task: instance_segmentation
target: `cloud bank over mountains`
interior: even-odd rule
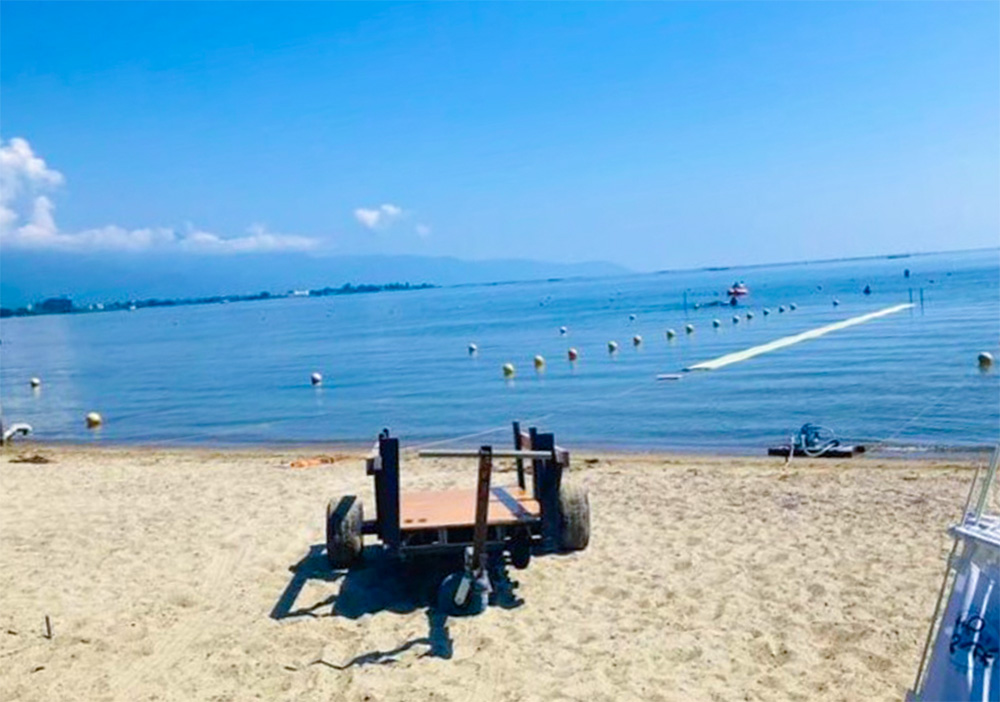
[[[429,282],[441,285],[572,276],[617,275],[626,270],[604,262],[563,264],[518,259],[467,261],[446,257],[380,252],[376,256],[346,252],[328,239],[271,232],[261,224],[250,225],[243,236],[227,237],[187,224],[178,228],[161,226],[132,229],[113,224],[76,231],[65,231],[57,225],[54,200],[67,179],[37,154],[23,137],[0,142],[0,248],[1,252],[0,298],[6,307],[14,307],[65,294],[82,303],[122,299],[169,298],[322,287],[346,283]],[[413,211],[387,203],[353,210],[359,232],[344,231],[343,237],[360,236],[362,247],[392,249],[405,246],[406,241],[426,241],[433,231]],[[266,254],[264,265],[249,265],[243,254]]]
[[[274,252],[304,252],[318,249],[321,242],[315,238],[270,232],[261,224],[251,225],[244,236],[226,237],[188,225],[181,230],[170,227],[155,227],[128,229],[112,224],[75,232],[67,232],[60,229],[55,220],[55,205],[51,197],[66,182],[63,174],[52,168],[34,152],[28,141],[22,138],[12,138],[6,143],[0,140],[0,246],[13,249],[77,252],[112,251],[131,252],[154,251],[214,254],[232,254]]]

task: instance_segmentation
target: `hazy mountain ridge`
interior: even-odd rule
[[[471,261],[448,257],[368,255],[328,257],[305,257],[293,254],[263,256],[179,256],[166,258],[150,255],[115,256],[3,251],[0,255],[0,304],[5,307],[18,307],[52,297],[68,296],[78,305],[124,299],[176,298],[295,290],[364,283],[383,284],[395,282],[426,283],[445,285],[582,276],[591,277],[626,274],[630,270],[618,265],[604,262],[560,263],[515,259]]]

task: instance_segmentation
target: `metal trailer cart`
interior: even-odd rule
[[[519,570],[527,567],[533,553],[582,550],[588,546],[590,530],[589,500],[585,488],[566,479],[563,472],[569,467],[569,452],[557,446],[552,433],[539,433],[534,427],[524,433],[517,422],[513,423],[514,450],[482,446],[477,450],[443,450],[421,451],[419,456],[475,458],[478,462],[478,478],[475,488],[429,491],[400,491],[400,441],[384,429],[366,463],[366,472],[374,478],[376,518],[365,520],[361,501],[353,494],[329,501],[327,512],[327,556],[333,569],[351,568],[362,559],[364,535],[378,536],[382,550],[405,561],[427,556],[463,556],[465,567],[445,578],[438,591],[438,607],[451,614],[470,614],[484,609],[491,588],[487,567],[488,559],[509,555],[510,563]],[[516,461],[517,485],[511,486],[492,485],[493,460],[512,457]]]

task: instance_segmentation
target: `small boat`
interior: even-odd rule
[[[730,287],[727,293],[730,297],[740,297],[745,296],[749,294],[749,290],[746,285],[742,282],[735,282],[732,287]]]

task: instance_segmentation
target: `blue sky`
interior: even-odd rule
[[[995,246],[1000,226],[1000,6],[996,3],[660,3],[520,4],[4,3],[0,30],[0,127],[4,150],[3,247],[129,256],[143,250],[167,255],[246,255],[249,265],[267,265],[260,251],[302,251],[301,255],[408,253],[480,259],[517,256],[556,261],[608,260],[641,270]]]

